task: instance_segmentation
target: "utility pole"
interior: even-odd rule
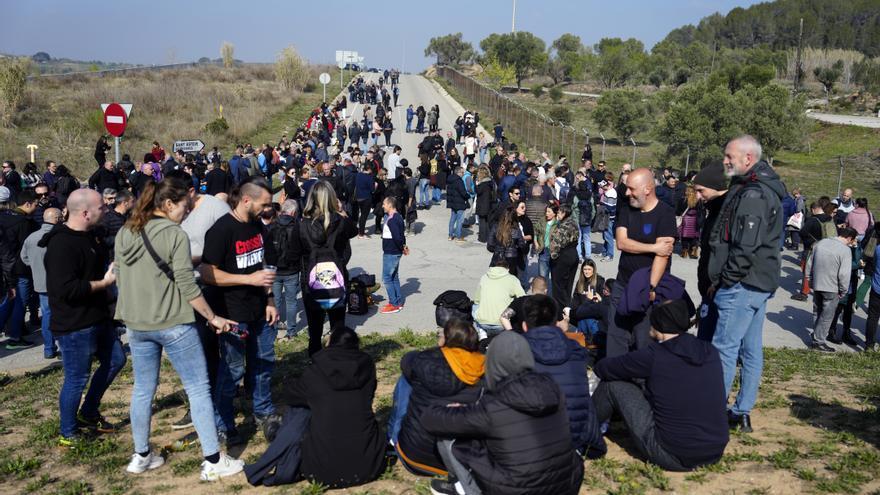
[[[515,31],[516,8],[516,0],[513,0],[512,24],[511,27],[511,33],[514,33]]]
[[[803,18],[800,18],[800,22],[798,42],[796,58],[796,63],[794,81],[794,92],[796,93],[800,91],[801,79],[801,75],[803,71],[802,66],[802,47],[803,25]]]

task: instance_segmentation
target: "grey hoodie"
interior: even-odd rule
[[[534,356],[527,340],[521,335],[512,331],[504,331],[492,340],[487,352],[485,367],[485,376],[488,390],[493,390],[506,378],[527,371],[533,370],[535,366]]]
[[[29,266],[32,272],[34,291],[41,294],[47,294],[46,279],[46,273],[44,263],[45,247],[38,247],[37,242],[56,225],[48,223],[42,223],[40,229],[30,234],[25,240],[20,255],[21,260],[25,265]]]
[[[729,287],[740,282],[764,292],[773,292],[778,288],[780,281],[781,260],[780,255],[781,237],[783,230],[781,201],[786,195],[785,187],[776,173],[766,161],[760,160],[746,175],[733,177],[719,214],[718,220],[713,226],[709,239],[711,251],[707,272],[713,284]]]

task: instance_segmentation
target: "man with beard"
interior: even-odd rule
[[[275,359],[274,346],[278,314],[271,289],[275,279],[275,271],[266,269],[264,261],[264,229],[258,217],[264,210],[272,208],[272,193],[264,179],[250,178],[231,191],[230,199],[233,210],[218,220],[206,233],[202,262],[199,268],[204,283],[208,284],[205,293],[216,313],[236,322],[239,329],[246,332],[246,338],[231,332],[219,335],[221,356],[214,399],[218,417],[218,432],[227,445],[234,445],[242,441],[235,426],[233,404],[236,385],[247,373],[248,389],[252,395],[254,415],[257,425],[268,439],[272,438],[280,422],[271,397],[271,378]]]
[[[612,295],[611,311],[616,312],[609,318],[607,352],[608,358],[626,354],[634,346],[636,350],[650,345],[650,322],[646,313],[626,316],[616,314],[618,303],[625,292],[631,276],[638,270],[650,267],[648,298],[653,303],[655,296],[655,289],[664,273],[671,269],[670,257],[676,233],[675,216],[673,208],[656,198],[653,175],[648,168],[640,168],[633,171],[627,178],[627,203],[619,203],[616,219],[615,238],[620,254],[618,272]]]

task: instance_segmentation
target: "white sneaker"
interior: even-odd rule
[[[222,477],[232,476],[242,471],[244,466],[244,461],[233,458],[222,452],[218,463],[211,463],[207,461],[203,461],[202,465],[202,469],[200,477],[202,481],[215,481]]]
[[[163,457],[157,453],[151,451],[145,458],[136,453],[132,455],[131,460],[126,469],[127,472],[135,474],[139,474],[149,470],[155,469],[163,465],[165,461]]]

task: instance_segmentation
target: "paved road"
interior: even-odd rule
[[[815,112],[807,112],[807,117],[827,123],[849,125],[879,129],[880,129],[880,117],[843,115]]]
[[[419,331],[435,331],[433,299],[446,289],[459,289],[473,293],[488,266],[489,256],[484,245],[474,242],[477,232],[466,230],[466,236],[471,242],[461,245],[447,241],[449,210],[442,206],[419,212],[419,218],[415,226],[416,234],[408,237],[411,255],[401,259],[400,272],[403,294],[406,299],[404,311],[391,315],[378,314],[376,305],[364,316],[348,316],[348,323],[362,333],[392,333],[406,327]],[[794,253],[786,251],[783,256],[783,283],[776,296],[769,302],[765,326],[765,346],[803,348],[808,341],[811,324],[811,302],[795,302],[788,297],[797,289],[800,273]],[[434,83],[418,75],[401,75],[401,98],[394,113],[395,129],[392,143],[402,145],[404,156],[414,167],[417,163],[417,145],[422,135],[405,133],[405,110],[408,104],[440,105],[440,125],[443,133],[450,129],[456,116],[463,112],[463,108]],[[365,271],[381,277],[381,236],[371,235],[367,240],[352,239],[353,255],[349,267],[353,275]],[[39,347],[13,353],[0,349],[0,371],[35,369],[46,365]],[[696,261],[674,257],[672,273],[684,279],[693,299],[698,302],[696,287]],[[598,263],[600,274],[605,277],[615,277],[616,262]],[[859,339],[864,328],[864,311],[858,310],[852,326],[858,330]],[[363,106],[356,105],[352,109],[353,115],[360,116]],[[602,238],[593,234],[595,252]],[[384,299],[384,289],[376,294]]]

